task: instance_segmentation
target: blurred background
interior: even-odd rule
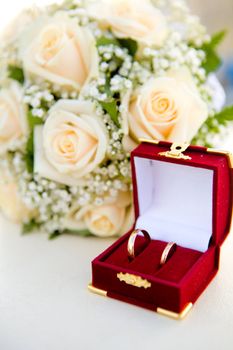
[[[226,38],[220,47],[220,52],[223,57],[223,64],[221,68],[218,73],[219,77],[225,88],[227,93],[227,104],[233,104],[233,0],[222,0],[218,1],[208,0],[187,0],[188,3],[193,10],[193,12],[197,14],[201,17],[202,23],[206,25],[210,33],[213,33],[223,29],[225,29],[227,32]]]

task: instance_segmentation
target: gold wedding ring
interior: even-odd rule
[[[135,257],[135,242],[138,235],[142,234],[148,242],[148,244],[151,240],[149,233],[145,230],[137,229],[135,229],[131,234],[128,240],[127,251],[128,249],[128,255],[130,259],[134,259]]]
[[[160,261],[160,266],[163,266],[167,261],[171,255],[172,252],[173,254],[176,247],[176,243],[172,242],[169,242],[165,247],[162,253]]]

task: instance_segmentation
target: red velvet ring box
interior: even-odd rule
[[[232,210],[232,183],[233,167],[231,155],[225,152],[182,144],[172,144],[165,142],[157,142],[142,140],[141,144],[132,152],[131,158],[135,214],[135,223],[132,230],[119,239],[92,262],[92,282],[89,287],[90,291],[150,309],[162,314],[176,318],[183,318],[187,313],[218,271],[219,265],[220,248],[230,229]],[[145,246],[145,238],[139,236],[136,240],[136,250],[141,252],[132,260],[128,260],[127,244],[131,231],[136,228],[147,230],[152,238],[151,242]],[[168,242],[175,242],[177,246],[176,250],[166,263],[161,268],[160,263],[161,255]]]

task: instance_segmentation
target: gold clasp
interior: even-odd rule
[[[137,276],[132,274],[126,273],[125,274],[121,272],[117,274],[117,278],[122,282],[124,282],[127,284],[140,288],[142,287],[146,289],[151,287],[151,283],[147,280],[142,278],[141,276]]]
[[[187,143],[173,143],[170,149],[170,151],[163,152],[159,153],[160,156],[164,156],[170,158],[180,159],[189,160],[192,158],[189,156],[184,155],[183,152],[185,152],[189,146],[189,144]]]

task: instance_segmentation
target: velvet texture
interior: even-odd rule
[[[178,283],[198,259],[202,254],[199,252],[178,246],[164,266],[160,266],[160,261],[162,253],[168,242],[153,240],[144,248],[143,245],[144,237],[138,237],[136,241],[136,251],[140,252],[133,260],[129,260],[127,256],[127,241],[124,241],[120,247],[112,252],[112,254],[107,258],[102,260],[110,264],[117,266],[117,267],[127,269],[132,271],[136,274],[139,272],[148,275],[155,276],[161,279]]]
[[[127,253],[127,242],[131,231],[119,239],[110,247],[92,262],[92,283],[96,287],[107,291],[108,296],[153,310],[159,307],[176,312],[181,312],[189,301],[194,303],[207,286],[218,270],[219,264],[220,246],[229,232],[232,210],[232,171],[229,167],[227,156],[218,154],[207,153],[206,149],[201,147],[190,147],[185,153],[193,158],[188,161],[162,157],[157,154],[169,150],[170,144],[163,142],[158,145],[143,143],[132,153],[132,163],[135,212],[137,219],[138,213],[137,187],[134,163],[134,156],[143,157],[178,163],[187,166],[203,167],[214,170],[213,223],[213,233],[208,250],[204,253],[183,247],[177,246],[175,251],[163,267],[159,264],[162,252],[168,242],[153,240],[148,244],[143,237],[137,237],[135,250],[137,254],[135,260],[129,261]],[[151,282],[151,287],[146,289],[129,285],[116,278],[119,272],[137,275]]]

